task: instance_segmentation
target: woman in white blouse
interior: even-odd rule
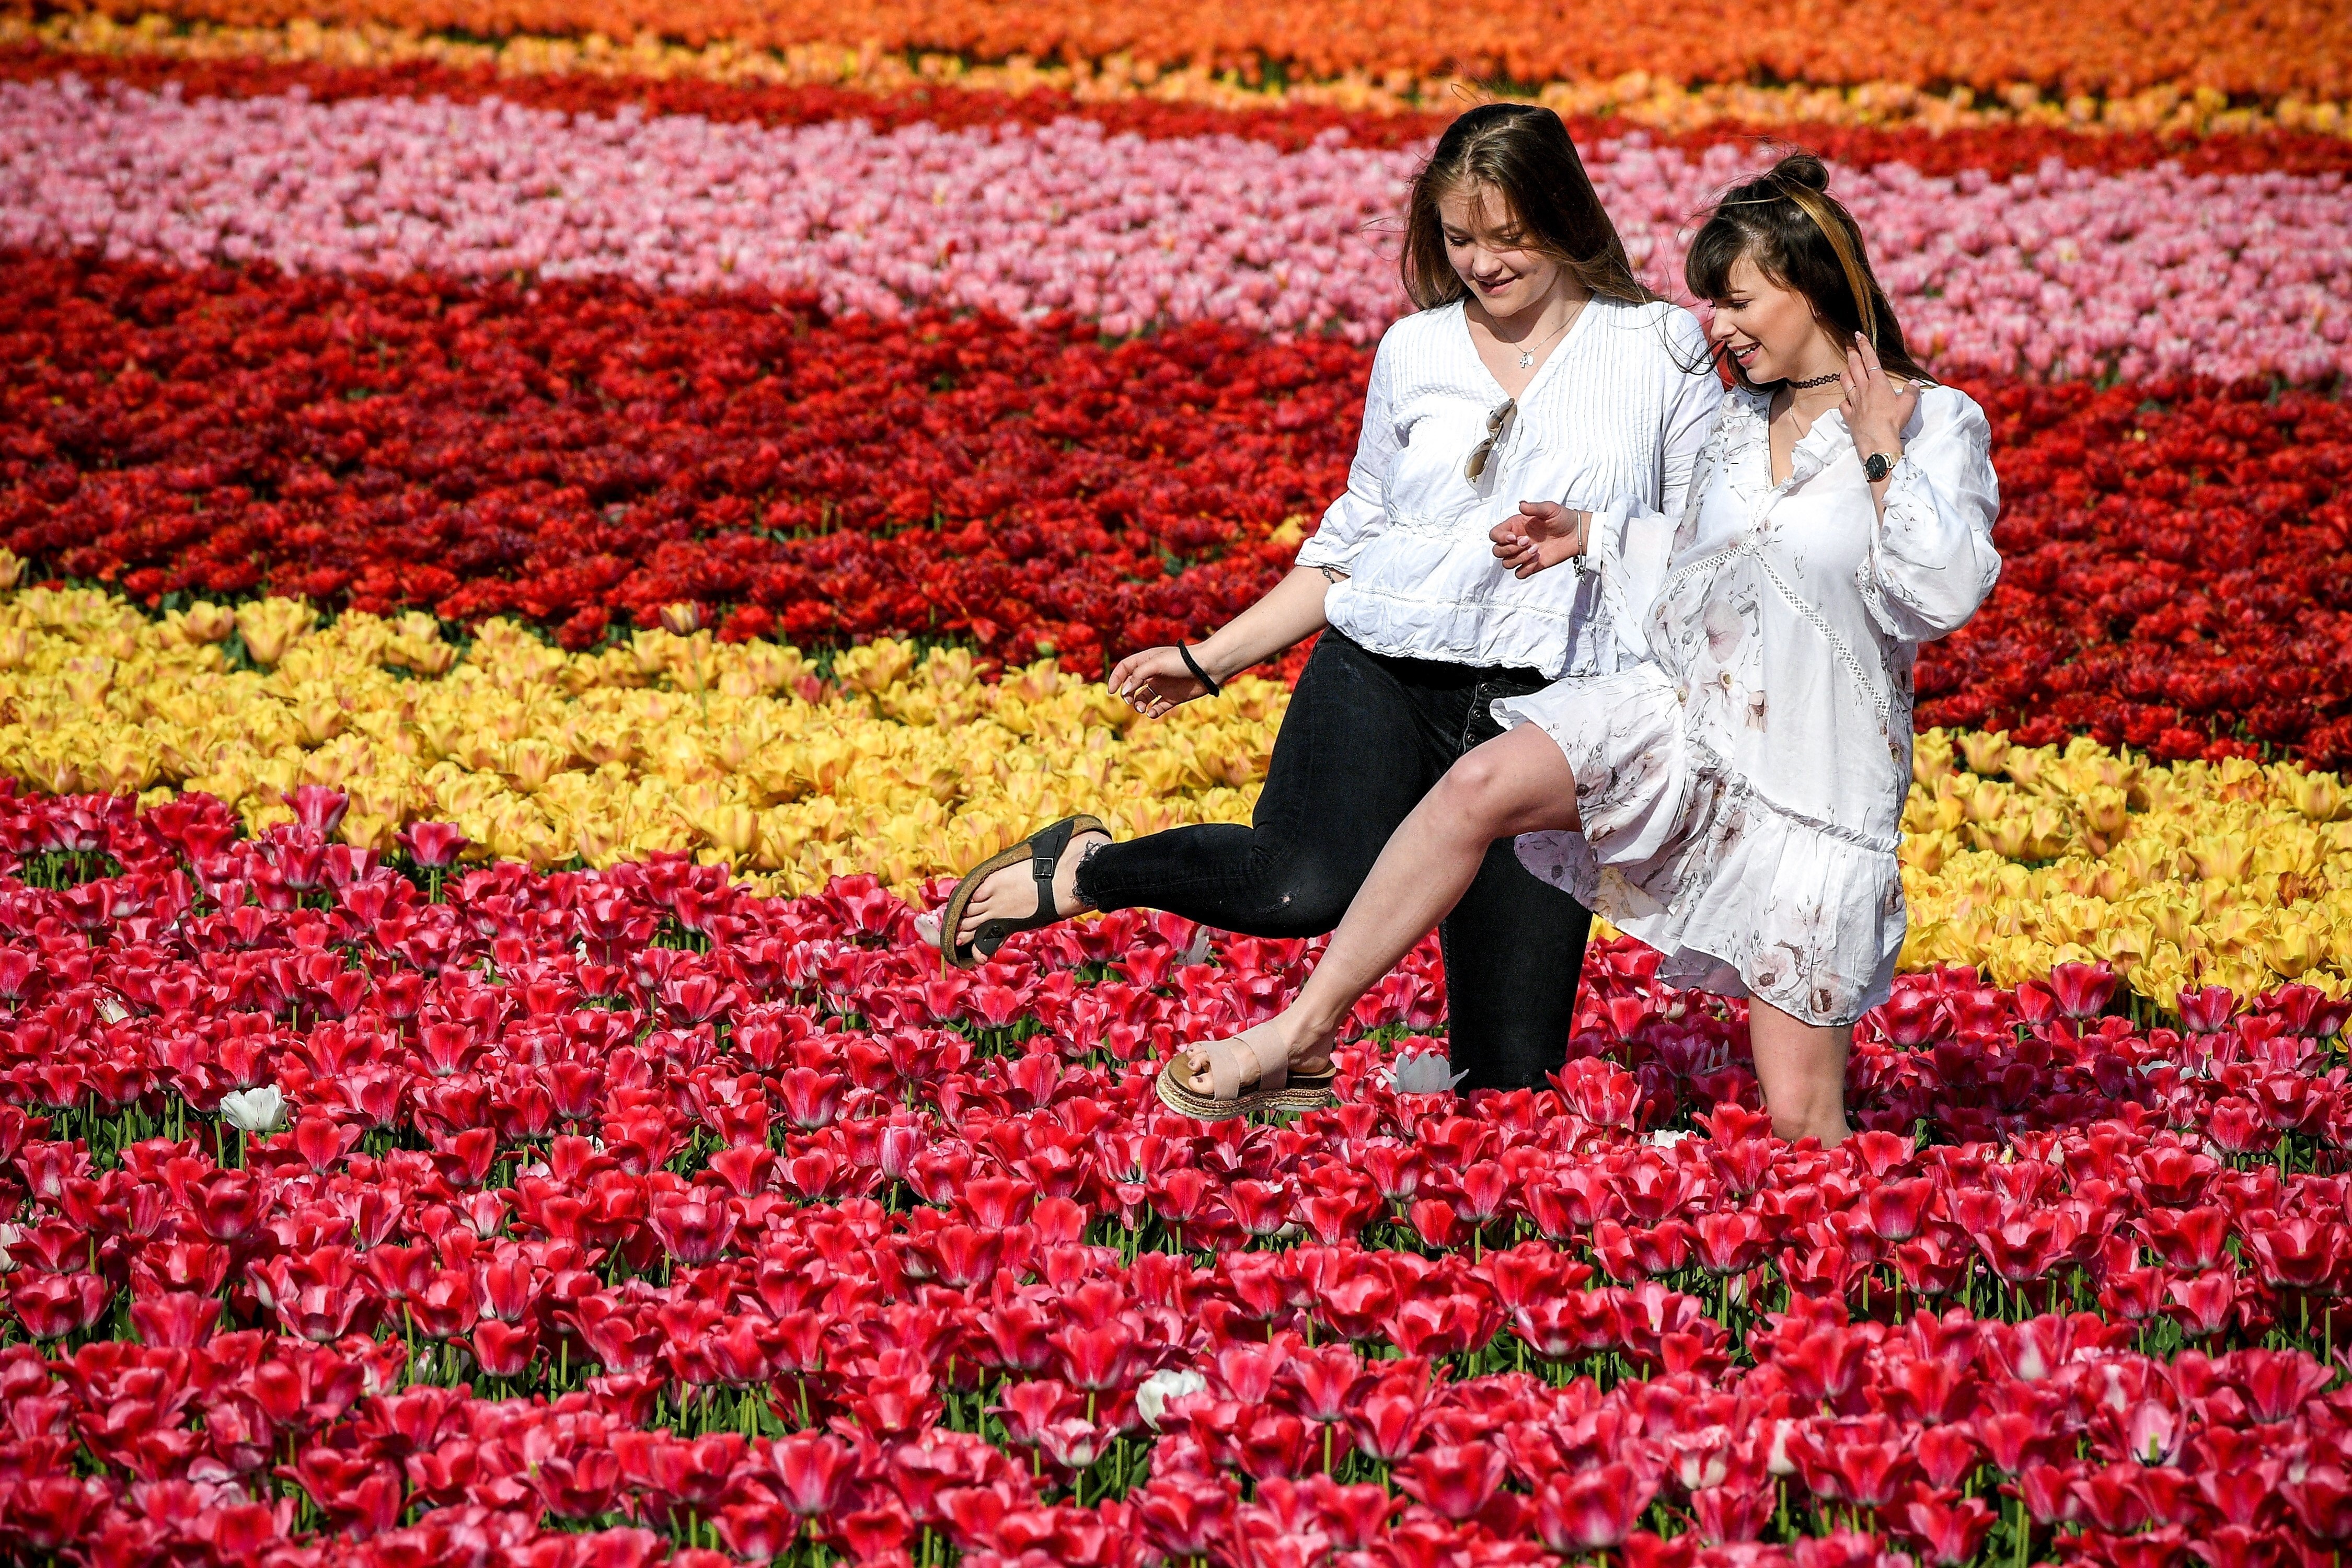
[[[1906,922],[1897,857],[1900,814],[1911,777],[1912,668],[1917,647],[1966,623],[1997,581],[1997,490],[1987,417],[1962,392],[1930,384],[1911,360],[1850,215],[1826,195],[1823,165],[1801,154],[1727,195],[1695,241],[1685,268],[1692,293],[1716,302],[1711,337],[1738,371],[1677,522],[1644,505],[1529,506],[1495,532],[1495,553],[1537,581],[1568,559],[1597,580],[1630,666],[1616,673],[1572,674],[1539,693],[1496,705],[1507,733],[1469,752],[1419,805],[1381,855],[1296,1005],[1270,1024],[1183,1054],[1160,1077],[1163,1100],[1197,1114],[1246,1107],[1292,1063],[1318,1060],[1351,1005],[1461,897],[1496,838],[1516,835],[1522,862],[1665,954],[1661,978],[1748,999],[1756,1070],[1778,1133],[1834,1144],[1847,1135],[1843,1087],[1853,1024],[1887,994]]]
[[[1596,615],[1598,584],[1566,572],[1523,577],[1494,557],[1488,534],[1530,496],[1590,509],[1621,497],[1676,510],[1721,391],[1696,319],[1642,286],[1557,114],[1528,105],[1486,105],[1457,119],[1415,179],[1402,263],[1407,291],[1423,310],[1392,325],[1377,351],[1350,479],[1282,584],[1204,642],[1132,654],[1109,677],[1113,690],[1156,717],[1317,632],[1324,633],[1295,689],[1251,825],[1197,825],[1115,845],[1092,817],[1057,823],[966,874],[932,936],[960,963],[988,956],[1008,935],[1090,908],[1158,907],[1227,930],[1270,937],[1318,936],[1336,924],[1392,832],[1460,755],[1499,731],[1489,704],[1615,667],[1616,653]],[[1564,1059],[1589,916],[1569,893],[1531,875],[1503,843],[1484,858],[1442,929],[1448,983],[1450,1048],[1470,1088],[1536,1085]],[[1328,1079],[1328,1042],[1296,1060],[1299,1078]]]

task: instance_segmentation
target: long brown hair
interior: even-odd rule
[[[1685,258],[1685,283],[1696,299],[1719,300],[1727,296],[1730,271],[1746,256],[1772,281],[1805,297],[1818,321],[1847,343],[1858,333],[1871,342],[1886,371],[1916,381],[1933,381],[1910,355],[1895,312],[1872,270],[1859,226],[1843,205],[1827,194],[1828,172],[1820,158],[1800,151],[1782,157],[1771,170],[1727,192],[1695,237]],[[1743,384],[1748,384],[1736,362],[1728,362]]]
[[[1404,289],[1417,307],[1425,310],[1454,303],[1468,291],[1448,259],[1438,204],[1448,192],[1481,184],[1496,191],[1519,242],[1557,263],[1592,295],[1643,303],[1659,298],[1635,276],[1615,226],[1601,202],[1562,120],[1549,109],[1526,104],[1491,103],[1467,110],[1449,126],[1412,182],[1401,264]]]

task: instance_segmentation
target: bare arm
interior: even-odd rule
[[[1253,666],[1284,651],[1328,625],[1324,609],[1325,595],[1345,574],[1318,567],[1295,567],[1266,595],[1203,642],[1189,646],[1193,659],[1220,684]],[[1107,681],[1113,694],[1126,699],[1146,716],[1158,717],[1207,691],[1173,645],[1141,650],[1118,662]]]

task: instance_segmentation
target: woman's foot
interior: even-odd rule
[[[1264,1111],[1299,1112],[1332,1104],[1334,1033],[1306,1029],[1296,1010],[1231,1037],[1192,1046],[1171,1060],[1156,1078],[1155,1093],[1163,1104],[1184,1115],[1212,1121]]]
[[[1264,1025],[1254,1026],[1249,1035],[1269,1030],[1286,1054],[1288,1075],[1293,1078],[1319,1078],[1332,1072],[1337,1030],[1312,1030],[1293,1008]],[[1171,1067],[1181,1067],[1187,1078],[1205,1085],[1212,1069],[1211,1047],[1205,1043],[1192,1046],[1171,1059]]]
[[[955,940],[959,947],[972,942],[986,921],[996,919],[1024,921],[1039,912],[1036,884],[1030,862],[1023,859],[1002,867],[985,878],[966,905]],[[1061,918],[1072,917],[1084,908],[1076,892],[1078,866],[1094,848],[1111,841],[1108,833],[1084,829],[1073,835],[1055,868],[1054,881],[1055,915]],[[916,927],[923,942],[935,947],[943,946],[941,928],[942,910],[917,915]]]

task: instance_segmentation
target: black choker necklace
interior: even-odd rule
[[[1843,373],[1832,373],[1820,376],[1805,380],[1789,380],[1784,384],[1793,390],[1810,389],[1825,385],[1840,380]]]

